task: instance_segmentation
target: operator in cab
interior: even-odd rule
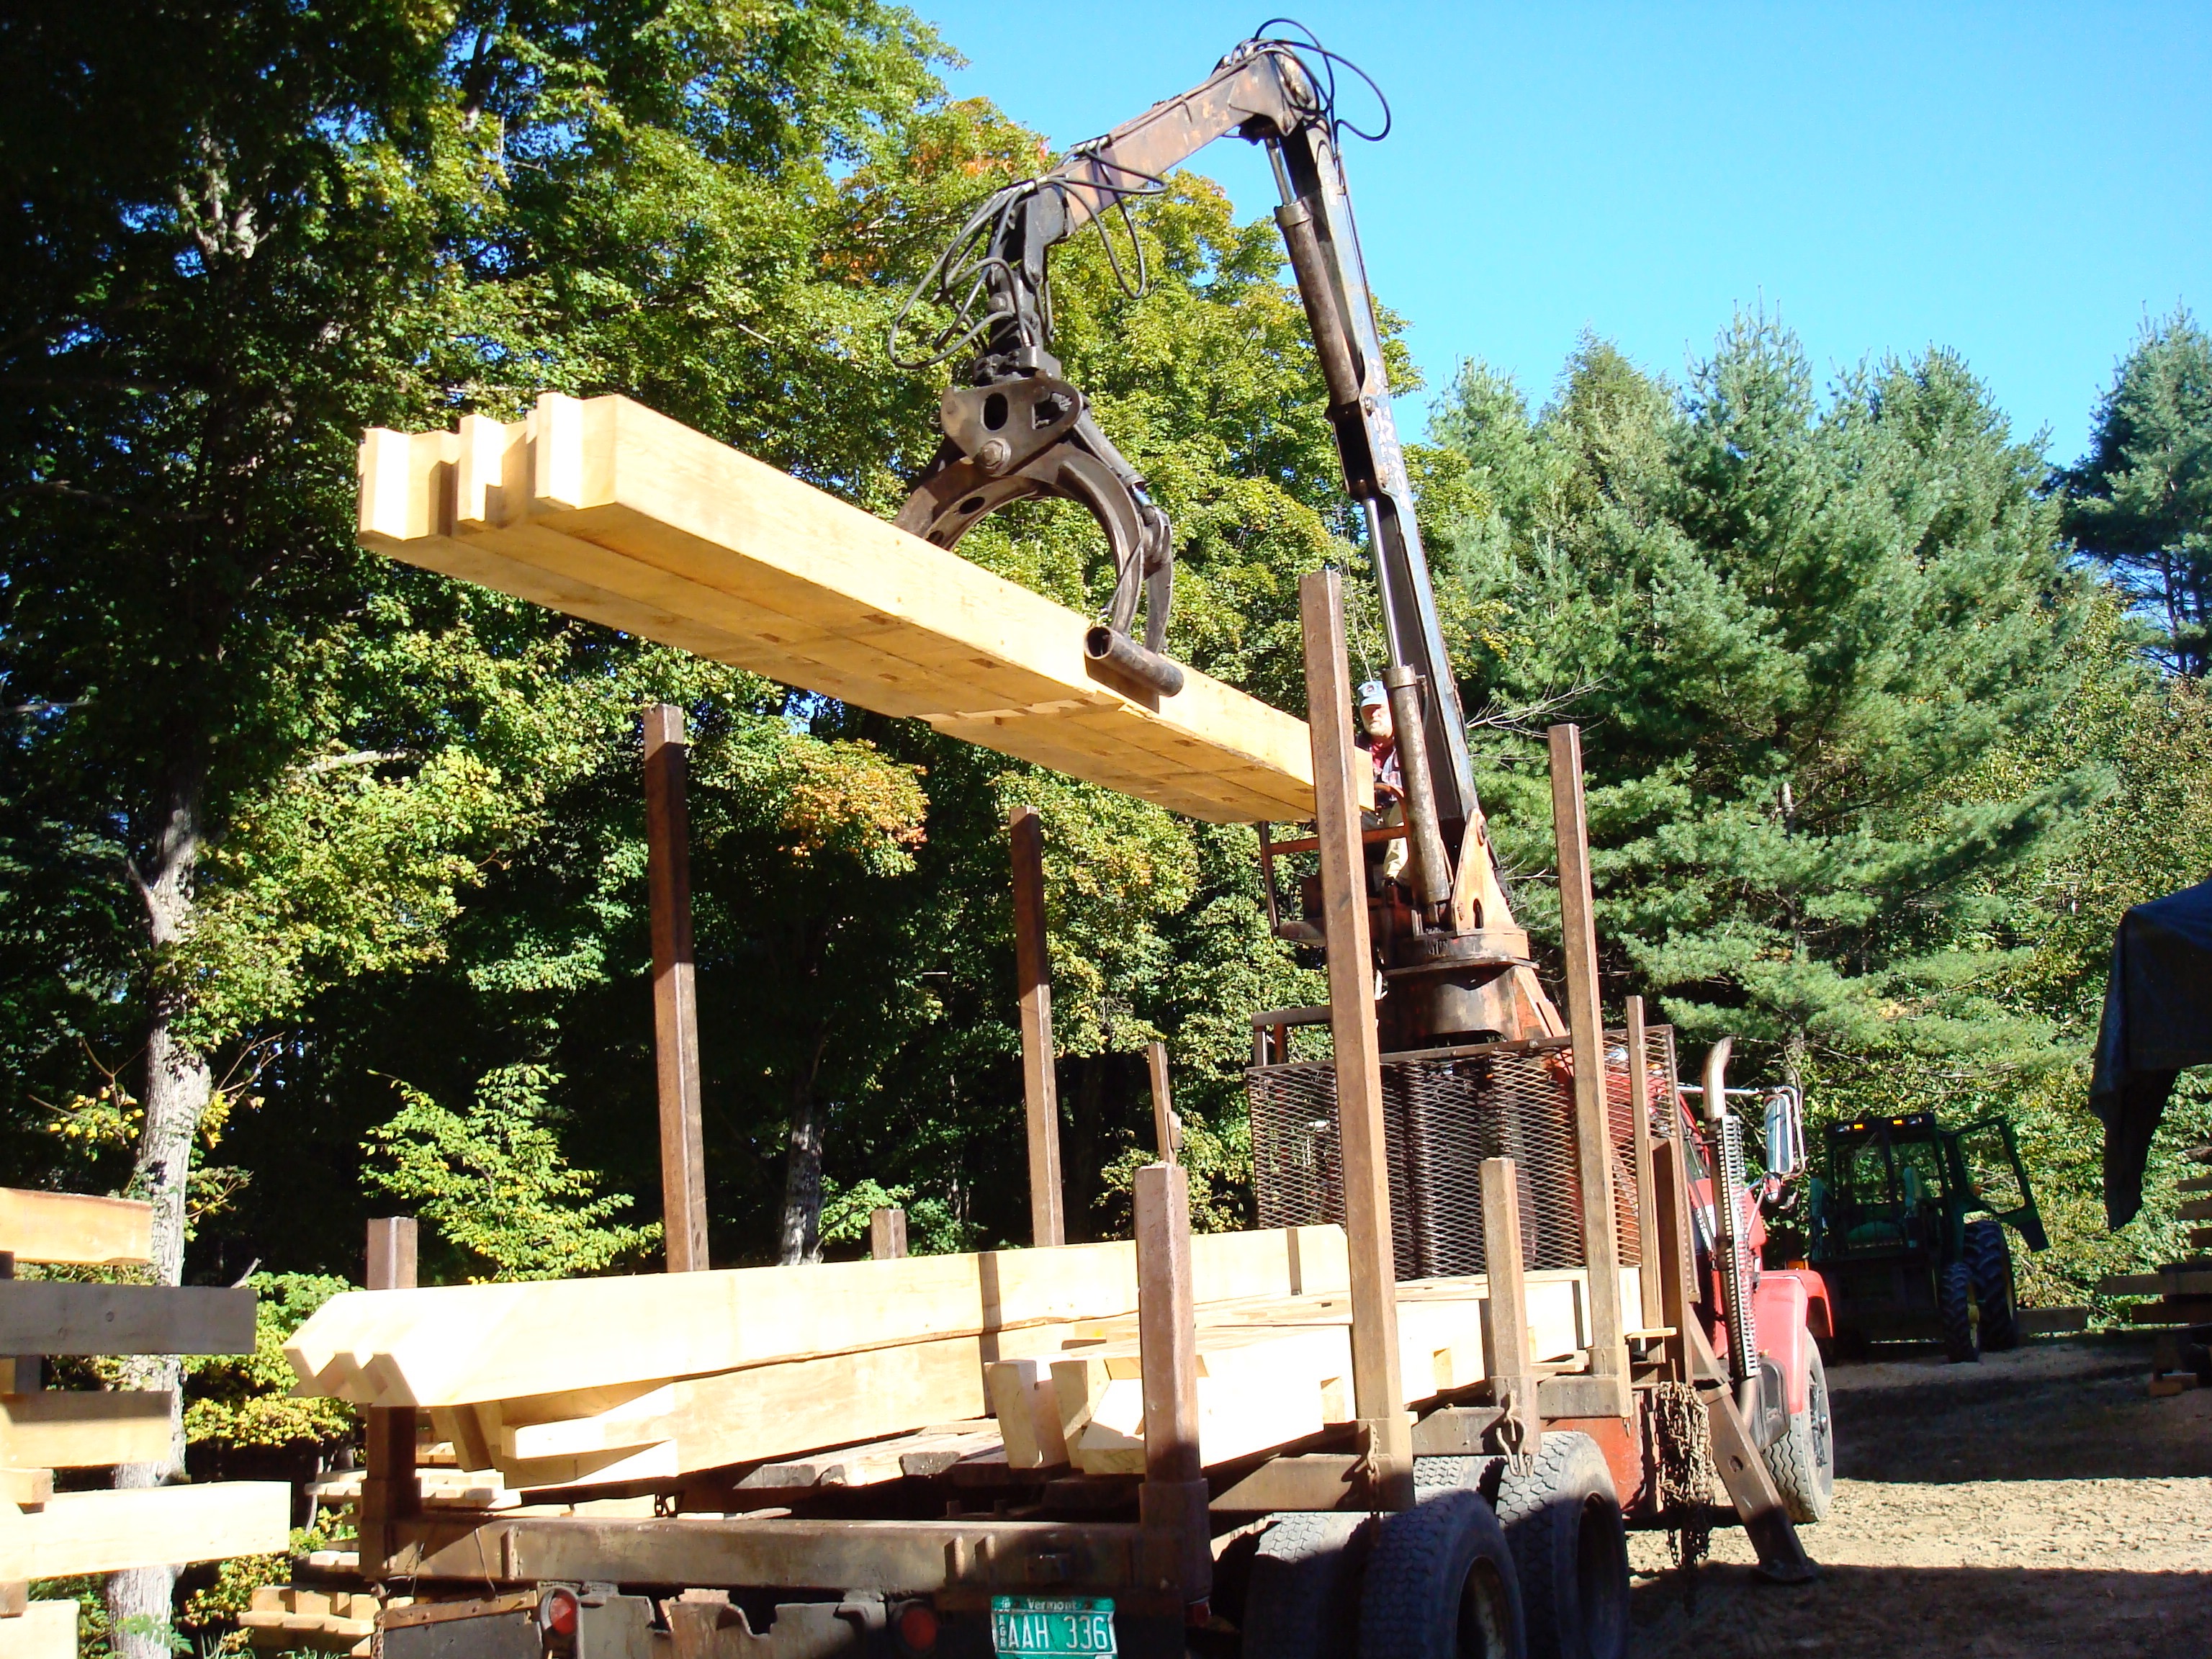
[[[1403,825],[1405,791],[1391,713],[1382,683],[1370,679],[1357,689],[1358,731],[1354,741],[1368,750],[1374,772],[1375,811],[1362,815],[1365,828]],[[1402,836],[1382,844],[1381,874],[1383,880],[1399,880],[1408,860],[1408,842]]]

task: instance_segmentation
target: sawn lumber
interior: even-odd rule
[[[20,1262],[106,1266],[137,1265],[151,1257],[152,1205],[109,1197],[0,1188],[0,1250],[11,1254]]]
[[[1047,1249],[656,1275],[351,1292],[335,1297],[296,1332],[284,1350],[307,1394],[325,1395],[369,1406],[448,1407],[567,1395],[597,1388],[636,1388],[748,1367],[1119,1315],[1136,1307],[1134,1245],[1123,1242]],[[1346,1271],[1342,1230],[1324,1226],[1203,1236],[1193,1243],[1200,1297],[1207,1301],[1343,1288]],[[980,1403],[839,1436],[851,1441],[981,1413]],[[551,1412],[535,1419],[595,1414],[623,1402],[605,1400],[579,1410]],[[826,1442],[791,1442],[769,1451],[799,1451]]]
[[[51,1280],[0,1279],[0,1352],[81,1356],[249,1353],[255,1347],[255,1294],[250,1288],[96,1284]]]
[[[70,1577],[280,1552],[289,1546],[290,1487],[283,1482],[222,1482],[202,1485],[57,1493],[41,1510],[9,1515],[0,1511],[0,1581]]]
[[[0,1659],[76,1659],[78,1650],[79,1607],[76,1600],[33,1601],[18,1616],[0,1619]]]
[[[1094,675],[1082,650],[1088,618],[620,396],[580,400],[547,392],[522,422],[465,416],[458,431],[408,434],[374,428],[361,444],[359,540],[394,557],[893,716],[922,719],[942,732],[1212,821],[1303,821],[1314,812],[1310,750],[1304,723],[1194,671],[1175,696],[1132,696]]]
[[[75,1468],[167,1461],[171,1450],[170,1395],[164,1391],[108,1391],[46,1389],[0,1395],[0,1464],[15,1468]]]

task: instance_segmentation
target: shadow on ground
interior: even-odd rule
[[[2194,1411],[2148,1398],[2145,1383],[2151,1365],[2149,1339],[2131,1334],[2059,1343],[2037,1343],[1964,1364],[1948,1364],[1938,1349],[1896,1351],[1870,1363],[1837,1364],[1830,1372],[1837,1435],[1838,1475],[1847,1480],[1899,1482],[2212,1476],[2212,1435],[2203,1434]]]
[[[1636,1659],[1796,1659],[1796,1656],[1827,1656],[1832,1659],[2014,1659],[2014,1655],[2049,1659],[2204,1659],[2212,1653],[2212,1573],[2015,1569],[1831,1567],[1814,1585],[1792,1589],[1766,1584],[1748,1567],[1710,1565],[1699,1569],[1694,1607],[1686,1607],[1680,1582],[1666,1578],[1642,1582],[1632,1593]]]

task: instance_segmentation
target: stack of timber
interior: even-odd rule
[[[413,1605],[412,1598],[399,1595],[380,1604],[374,1594],[326,1591],[290,1586],[263,1586],[253,1592],[249,1607],[238,1620],[252,1648],[287,1652],[315,1651],[351,1655],[354,1659],[368,1659],[374,1650],[375,1620],[380,1607],[400,1607]]]
[[[1098,677],[1083,652],[1086,618],[618,395],[579,400],[548,392],[519,423],[468,416],[456,430],[410,434],[372,428],[361,445],[358,536],[363,544],[416,564],[892,716],[921,719],[947,733],[1215,822],[1306,820],[1314,811],[1310,740],[1304,723],[1194,671],[1178,694],[1161,696]]]
[[[547,1502],[554,1492],[647,1487],[711,1474],[735,1508],[759,1507],[797,1491],[941,1474],[968,1463],[1117,1475],[1142,1468],[1135,1246],[1116,1243],[614,1279],[352,1292],[332,1299],[296,1334],[286,1351],[307,1394],[333,1395],[367,1407],[418,1407],[463,1469],[484,1469],[482,1507]],[[1346,1246],[1340,1228],[1326,1225],[1194,1237],[1203,1460],[1218,1464],[1286,1445],[1352,1419]],[[1481,1383],[1486,1281],[1479,1277],[1401,1285],[1401,1336],[1407,1405]],[[1529,1360],[1569,1370],[1589,1337],[1585,1273],[1576,1269],[1528,1275]]]
[[[2099,1291],[2106,1296],[2157,1298],[2139,1303],[2131,1311],[2132,1323],[2165,1327],[2156,1336],[2148,1389],[2153,1397],[2174,1395],[2212,1380],[2212,1259],[2203,1253],[2212,1243],[2212,1225],[2191,1229],[2189,1240],[2197,1254],[2186,1261],[2163,1267],[2153,1273],[2112,1276],[2101,1282]],[[2212,1221],[2212,1173],[2183,1179],[2175,1188],[2184,1200],[2176,1212],[2179,1219],[2195,1222]],[[2197,1165],[2212,1165],[2212,1144],[2193,1149],[2185,1155]]]
[[[9,1659],[69,1659],[77,1650],[75,1601],[28,1602],[27,1582],[282,1551],[289,1544],[289,1488],[279,1482],[230,1482],[128,1490],[55,1491],[55,1472],[167,1461],[171,1452],[171,1397],[167,1392],[63,1390],[42,1388],[44,1356],[246,1353],[255,1346],[255,1306],[252,1291],[15,1278],[17,1263],[111,1267],[141,1266],[150,1261],[152,1212],[149,1205],[90,1196],[0,1188],[0,1654]]]

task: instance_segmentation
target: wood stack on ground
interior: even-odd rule
[[[10,1659],[66,1659],[76,1651],[76,1609],[74,1601],[27,1602],[27,1582],[280,1551],[289,1545],[289,1488],[281,1482],[227,1482],[120,1491],[55,1492],[54,1472],[166,1461],[171,1453],[171,1397],[165,1392],[64,1390],[43,1387],[44,1356],[247,1353],[255,1345],[255,1301],[252,1291],[15,1278],[18,1263],[109,1267],[143,1265],[151,1258],[151,1206],[92,1196],[0,1188],[0,1653]]]
[[[254,1590],[249,1607],[238,1620],[253,1649],[288,1652],[316,1651],[351,1655],[354,1659],[368,1659],[374,1650],[375,1621],[380,1606],[396,1608],[413,1605],[411,1597],[398,1596],[380,1603],[374,1595],[360,1592],[329,1592],[289,1586],[264,1586]]]
[[[922,719],[947,733],[1214,822],[1304,820],[1314,811],[1310,741],[1304,722],[1191,670],[1180,693],[1164,696],[1099,677],[1084,654],[1087,618],[618,395],[580,400],[547,392],[522,422],[465,416],[456,431],[410,434],[372,428],[361,447],[359,539],[390,556],[892,716]]]
[[[419,1407],[433,1439],[451,1443],[459,1469],[422,1471],[425,1505],[497,1508],[555,1490],[635,1488],[716,1472],[738,1509],[789,1491],[932,1474],[969,1461],[1107,1474],[1141,1472],[1143,1443],[1135,1246],[1114,1243],[614,1279],[356,1292],[335,1297],[296,1333],[286,1352],[308,1392],[369,1407]],[[1351,1421],[1348,1271],[1342,1230],[1329,1225],[1197,1237],[1192,1241],[1205,1462],[1224,1463]],[[1488,1375],[1483,1346],[1485,1279],[1408,1282],[1399,1293],[1407,1403],[1472,1387]],[[1586,1274],[1580,1269],[1528,1275],[1529,1361],[1565,1360],[1588,1344]],[[333,1500],[352,1492],[342,1476],[323,1486]]]
[[[2170,1396],[2212,1381],[2212,1259],[2203,1253],[2212,1242],[2212,1225],[2192,1228],[2189,1240],[2196,1254],[2187,1261],[2166,1266],[2154,1272],[2109,1277],[2100,1285],[2100,1292],[2108,1296],[2157,1297],[2137,1304],[2130,1313],[2133,1323],[2168,1328],[2156,1335],[2148,1389],[2153,1396]],[[2176,1187],[2184,1200],[2177,1212],[2181,1220],[2212,1221],[2212,1173],[2185,1178]],[[2212,1165],[2212,1144],[2193,1149],[2185,1155],[2196,1165]]]

